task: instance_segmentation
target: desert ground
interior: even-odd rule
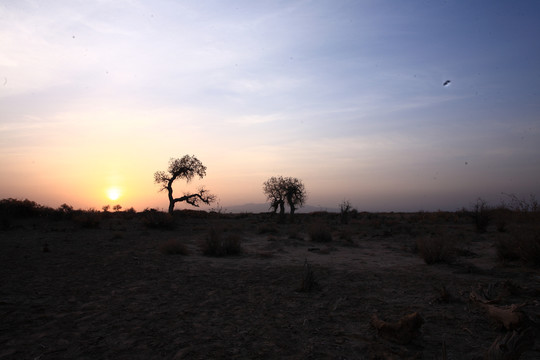
[[[353,213],[345,224],[339,214],[322,213],[302,214],[284,221],[268,214],[215,214],[203,212],[177,212],[172,219],[162,213],[103,213],[54,218],[46,217],[15,218],[5,222],[0,234],[0,359],[418,359],[495,359],[487,350],[498,346],[500,353],[512,346],[509,337],[519,340],[508,359],[540,359],[539,322],[540,269],[530,250],[525,255],[520,238],[539,243],[538,217],[514,219],[510,213],[504,223],[492,220],[484,233],[478,232],[467,213]],[[222,244],[231,239],[243,251],[214,257],[203,253],[212,238]],[[413,316],[417,320],[413,325],[405,323]]]

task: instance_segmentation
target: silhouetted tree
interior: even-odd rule
[[[305,187],[301,180],[295,178],[289,177],[283,179],[283,186],[285,198],[290,208],[291,217],[293,216],[297,207],[302,207],[305,203],[307,195],[306,192]]]
[[[303,206],[307,197],[304,184],[299,179],[291,177],[284,177],[281,176],[277,177],[272,177],[263,184],[263,191],[267,197],[267,200],[270,201],[270,206],[274,213],[276,212],[278,207],[280,208],[280,216],[284,217],[284,206],[286,201],[290,209],[290,214],[293,216],[297,208]]]
[[[194,176],[198,176],[202,179],[206,174],[206,166],[194,156],[186,155],[180,159],[170,158],[169,165],[167,172],[163,171],[157,171],[154,175],[154,182],[161,185],[160,191],[165,190],[168,192],[169,206],[168,212],[172,215],[175,203],[184,201],[193,206],[199,207],[200,203],[210,204],[215,201],[216,197],[208,192],[204,187],[200,188],[197,193],[192,194],[184,193],[183,197],[175,198],[173,196],[173,182],[177,179],[185,179],[188,184],[192,180]]]
[[[272,177],[263,183],[263,191],[266,196],[268,201],[270,201],[270,207],[275,214],[279,206],[280,209],[280,215],[283,216],[285,211],[284,207],[285,201],[284,194],[282,186],[283,182],[283,176],[277,177]]]

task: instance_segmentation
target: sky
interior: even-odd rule
[[[192,192],[203,185],[218,197],[218,203],[204,209],[265,202],[261,184],[272,176],[290,176],[302,179],[308,194],[307,204],[323,208],[335,208],[346,199],[359,211],[414,211],[455,210],[470,206],[479,196],[495,206],[507,193],[523,197],[540,194],[540,2],[484,0],[459,1],[315,0],[206,1],[140,0],[4,0],[0,2],[0,198],[26,198],[54,208],[64,203],[83,209],[119,204],[124,207],[167,209],[167,197],[154,182],[153,173],[167,169],[169,159],[194,154],[207,168],[206,178],[175,183],[175,195]]]

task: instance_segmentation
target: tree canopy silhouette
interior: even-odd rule
[[[263,191],[266,196],[268,201],[270,201],[270,207],[275,214],[279,206],[281,216],[283,216],[285,211],[285,202],[289,205],[291,217],[293,216],[297,208],[302,207],[305,203],[307,196],[304,184],[298,178],[278,176],[280,177],[272,177],[263,183]]]
[[[168,211],[171,215],[174,209],[175,203],[184,201],[192,206],[199,207],[200,203],[210,204],[215,201],[216,197],[203,187],[199,188],[198,192],[192,194],[186,193],[182,196],[174,199],[173,192],[173,184],[176,179],[183,179],[188,183],[196,176],[202,179],[206,174],[206,166],[194,156],[186,155],[179,159],[170,158],[169,165],[167,171],[157,171],[154,175],[154,182],[162,186],[161,187],[160,191],[167,190],[169,202],[169,207]]]

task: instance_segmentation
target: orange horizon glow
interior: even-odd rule
[[[540,115],[537,86],[531,79],[540,61],[540,50],[530,33],[540,33],[540,24],[535,17],[540,5],[531,2],[517,5],[503,2],[486,7],[484,2],[440,2],[426,8],[422,2],[398,2],[391,7],[377,2],[351,2],[337,7],[334,2],[298,2],[286,8],[276,3],[242,2],[241,10],[219,3],[209,12],[205,2],[137,1],[137,6],[118,7],[114,1],[53,3],[44,8],[30,2],[2,2],[0,71],[0,198],[28,199],[53,208],[66,204],[81,209],[101,209],[119,205],[123,208],[168,210],[168,194],[154,182],[155,171],[166,171],[169,159],[193,154],[208,168],[205,178],[179,179],[174,182],[174,198],[196,192],[202,186],[219,199],[214,205],[201,205],[201,210],[265,203],[262,184],[273,175],[302,179],[308,193],[306,204],[319,208],[337,208],[345,199],[361,211],[454,210],[470,206],[479,196],[494,205],[507,200],[503,193],[525,198],[540,193]],[[505,27],[495,26],[504,12],[512,13]],[[181,201],[174,209],[194,207]],[[444,19],[444,26],[434,26],[434,19]],[[484,20],[479,28],[478,13]],[[446,51],[440,51],[442,38]]]

